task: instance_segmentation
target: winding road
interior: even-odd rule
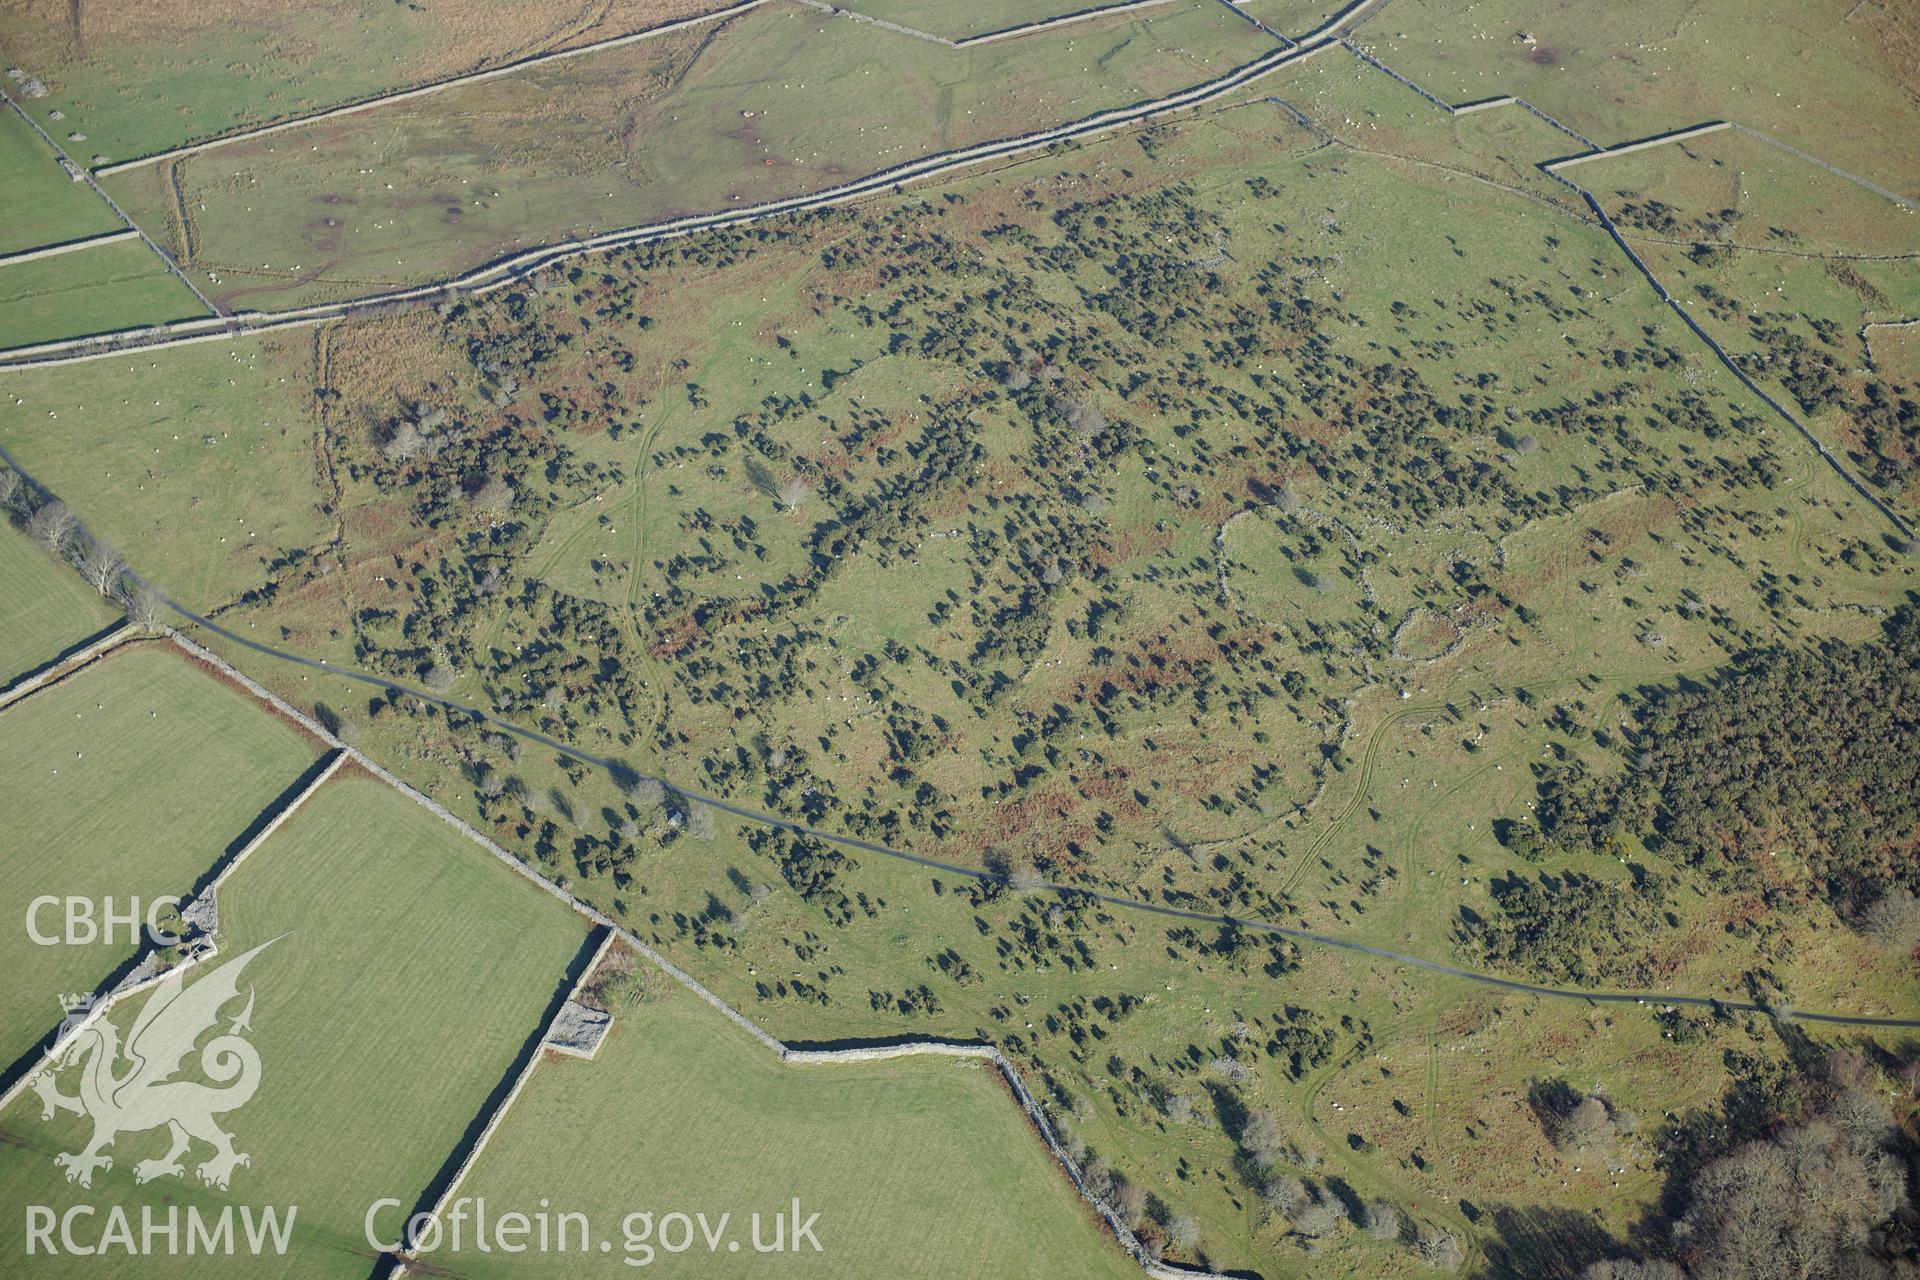
[[[482,721],[498,729],[602,770],[625,785],[649,777],[675,793],[745,821],[838,846],[981,882],[1008,884],[1011,877],[807,824],[679,785],[669,779],[637,770],[623,760],[594,754],[543,732],[507,721],[489,708],[461,703],[389,678],[281,649],[236,632],[180,603],[162,587],[129,568],[126,575],[134,584],[152,591],[183,619],[246,649],[275,660],[425,701]],[[1899,1029],[1920,1029],[1920,1019],[1781,1010],[1757,1003],[1717,997],[1645,991],[1595,991],[1534,984],[1386,949],[1359,941],[1253,918],[1196,910],[1066,883],[1047,881],[1033,889],[1072,902],[1094,902],[1120,910],[1283,937],[1308,945],[1338,950],[1513,993],[1594,1004],[1670,1005],[1784,1016],[1795,1020],[1845,1026]],[[0,460],[19,474],[43,502],[56,497],[0,445]],[[78,530],[85,535],[86,525],[75,510]]]

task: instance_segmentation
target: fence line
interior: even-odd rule
[[[73,652],[57,658],[39,671],[31,674],[0,693],[0,711],[42,689],[56,685],[90,665],[101,656],[138,635],[141,629],[129,621],[124,623]]]
[[[0,256],[0,268],[139,238],[139,231],[129,227],[113,232],[37,247]]]

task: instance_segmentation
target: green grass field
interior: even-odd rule
[[[187,287],[139,240],[128,240],[0,268],[0,349],[30,345],[48,340],[114,332],[205,315],[205,310]]]
[[[4,620],[0,620],[0,687],[39,667],[113,623],[120,612],[101,599],[70,568],[54,560],[24,534],[10,525],[0,529],[0,597],[9,601]]]
[[[0,776],[0,807],[7,815],[4,869],[8,982],[0,999],[0,1060],[10,1062],[60,1021],[56,994],[92,990],[135,950],[122,931],[111,943],[36,945],[23,927],[30,902],[43,895],[92,898],[99,917],[109,895],[123,914],[130,898],[185,897],[230,847],[314,759],[316,745],[192,663],[170,645],[146,643],[110,654],[97,665],[0,713],[7,768]],[[62,933],[61,907],[53,907],[38,917],[42,934]]]
[[[0,170],[9,176],[0,192],[0,255],[117,230],[121,225],[104,203],[82,183],[74,182],[55,162],[52,151],[13,112],[0,112]]]
[[[1328,0],[1237,0],[1238,7],[1277,32],[1290,37],[1297,37],[1319,29],[1345,6]]]
[[[263,1064],[258,1094],[223,1120],[253,1164],[236,1170],[227,1193],[201,1185],[193,1175],[135,1186],[133,1164],[164,1149],[161,1134],[125,1135],[90,1192],[64,1182],[51,1157],[84,1141],[85,1127],[65,1119],[44,1125],[31,1094],[0,1118],[9,1138],[0,1157],[0,1191],[10,1203],[118,1202],[132,1206],[180,1203],[216,1214],[224,1204],[299,1206],[292,1248],[284,1259],[152,1259],[152,1274],[365,1277],[372,1263],[361,1225],[368,1206],[383,1195],[416,1202],[541,1023],[586,935],[575,916],[501,867],[470,841],[382,783],[358,774],[330,782],[220,890],[222,960],[275,940],[247,970],[245,981],[257,991],[252,1040]],[[0,1246],[17,1259],[24,1244],[17,1216],[0,1227]],[[57,1275],[86,1270],[85,1262],[63,1257],[35,1273]],[[123,1030],[137,1011],[137,1002],[113,1016]]]
[[[424,1261],[467,1277],[623,1273],[622,1218],[635,1211],[733,1214],[731,1232],[742,1248],[700,1261],[701,1274],[890,1277],[909,1275],[1028,1275],[1127,1278],[1138,1270],[1096,1224],[991,1069],[973,1060],[915,1059],[855,1065],[787,1066],[690,994],[649,973],[654,996],[617,1014],[611,1037],[593,1061],[551,1057],[541,1064],[459,1194],[485,1197],[491,1213],[542,1204],[587,1213],[597,1236],[614,1240],[613,1252],[602,1257],[490,1258],[471,1251],[428,1255]],[[763,1240],[771,1241],[771,1219],[798,1196],[805,1215],[818,1210],[821,1250],[760,1257],[751,1250],[750,1214],[763,1213]]]

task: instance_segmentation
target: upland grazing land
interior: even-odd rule
[[[133,644],[0,712],[9,768],[0,777],[0,802],[8,815],[5,851],[6,966],[11,974],[0,1015],[0,1058],[10,1064],[54,1029],[64,1015],[54,994],[89,993],[141,948],[123,923],[103,937],[108,896],[117,915],[146,914],[155,897],[186,898],[318,756],[316,744],[164,643]],[[67,926],[67,900],[84,901],[94,929]],[[30,906],[43,895],[57,900],[33,913],[35,932],[58,941],[42,944],[27,931]],[[177,920],[170,909],[155,917],[163,923]]]
[[[1910,142],[1920,124],[1920,103],[1915,102],[1915,10],[1911,0],[1871,5],[1824,0],[1756,17],[1753,7],[1736,0],[1710,0],[1679,13],[1655,0],[1631,0],[1596,10],[1572,0],[1538,4],[1491,0],[1466,11],[1440,0],[1395,1],[1390,11],[1355,33],[1357,42],[1448,103],[1460,104],[1509,93],[1524,98],[1604,147],[1713,120],[1735,120],[1816,152],[1829,162],[1914,195]]]
[[[111,177],[107,184],[146,225],[167,229],[174,251],[217,300],[236,307],[275,309],[445,278],[536,244],[809,192],[937,152],[1095,114],[1208,79],[1273,48],[1272,43],[1212,0],[1179,0],[1171,5],[962,51],[782,2],[728,21],[723,36],[696,29],[338,120]]]
[[[704,247],[645,256],[646,285],[627,293],[620,261],[514,304],[515,324],[448,336],[413,318],[333,342],[333,380],[364,391],[328,409],[371,551],[345,578],[363,612],[354,646],[340,642],[339,580],[284,581],[268,610],[298,649],[420,681],[442,662],[455,694],[683,779],[685,741],[733,740],[698,782],[951,859],[1007,857],[1138,896],[1282,919],[1413,953],[1447,954],[1464,918],[1499,919],[1520,880],[1575,872],[1602,898],[1694,873],[1636,848],[1628,863],[1564,856],[1530,867],[1495,836],[1529,807],[1537,761],[1596,752],[1648,684],[1704,678],[1765,636],[1869,639],[1912,582],[1851,493],[1712,362],[1682,350],[1654,295],[1567,206],[1510,200],[1494,182],[1498,152],[1469,151],[1454,170],[1315,144],[1252,104],[1149,141],[1175,187],[1146,193],[1127,172],[1133,139],[955,187],[953,199],[825,220],[732,261],[715,290]],[[1524,1079],[1545,1036],[1570,1074],[1605,1077],[1622,1105],[1710,1104],[1728,1081],[1712,1036],[1675,1047],[1648,1009],[1585,1020],[1576,1006],[1495,1003],[1370,963],[1002,895],[863,855],[727,825],[708,843],[564,757],[447,726],[422,703],[389,698],[364,716],[350,690],[311,672],[280,687],[347,713],[375,750],[482,824],[655,941],[780,1034],[803,1040],[899,1033],[994,1037],[1060,1093],[1105,1098],[1068,1122],[1096,1153],[1252,1256],[1289,1247],[1290,1219],[1255,1208],[1232,1177],[1173,1180],[1165,1152],[1225,1169],[1241,1113],[1170,1123],[1172,1095],[1207,1111],[1219,1060],[1241,1063],[1237,1105],[1275,1117],[1309,1181],[1325,1171],[1395,1202],[1522,1195],[1511,1152],[1543,1142]],[[1369,450],[1364,470],[1238,461],[1260,456],[1239,415],[1154,411],[1156,351],[1208,350],[1203,311],[1165,322],[1122,308],[1113,283],[1150,241],[1166,269],[1206,271],[1221,306],[1294,243],[1284,275],[1325,339],[1274,335],[1209,365],[1221,406],[1276,393],[1305,439],[1338,442],[1357,429],[1337,385],[1315,393],[1310,363],[1397,350],[1428,386],[1496,385],[1515,413],[1459,440],[1462,489],[1443,508]],[[1659,937],[1578,939],[1559,974],[1581,981],[1739,994],[1757,954],[1714,900],[1661,887],[1665,907],[1630,914]],[[936,334],[995,317],[905,283],[835,288],[883,246],[931,237],[989,292],[1012,253],[1027,266],[1026,328],[985,373],[943,354]],[[1808,909],[1770,969],[1805,998],[1863,1012],[1899,1006],[1908,979],[1821,907]],[[436,544],[487,548],[479,566],[421,576],[495,591],[494,607],[433,613],[384,571],[407,502]],[[514,464],[494,434],[480,464],[461,440],[501,400],[547,406],[537,441],[567,441],[575,495]],[[1083,289],[1128,321],[1087,334],[1136,388],[1069,380],[1067,348],[1033,322]],[[1260,627],[1307,654],[1240,691],[1201,679],[1219,626]],[[666,357],[580,402],[586,371],[626,363],[562,317],[632,308]],[[1595,1166],[1540,1149],[1590,1206],[1633,1213],[1612,1183],[1654,1187],[1653,1148]],[[498,511],[432,485],[425,456],[509,477],[523,550],[500,540]],[[1027,505],[1088,538],[1086,559],[1044,558],[982,517]],[[1015,584],[1055,600],[1032,639],[1003,635],[991,594]],[[1351,1232],[1337,1245],[1355,1275],[1419,1267],[1412,1255]],[[1413,1099],[1379,1072],[1469,1052],[1480,1074],[1435,1073]],[[382,425],[401,362],[436,371],[405,422]],[[1060,191],[1108,228],[1140,227],[1088,257],[1093,224],[1031,206]],[[1472,1113],[1475,1154],[1435,1164],[1443,1116]],[[835,547],[832,536],[911,494],[902,525]],[[766,607],[792,611],[799,652],[758,640]],[[1499,258],[1502,306],[1456,308]],[[946,432],[964,421],[965,467],[933,471]],[[1739,432],[1741,457],[1687,443],[1692,431]],[[1756,593],[1754,568],[1801,579],[1793,593]],[[577,664],[555,642],[577,626],[595,639]],[[1367,327],[1328,321],[1324,307],[1392,318]],[[1114,1056],[1161,1067],[1115,1085]],[[1474,1039],[1438,1047],[1431,1027],[1459,1023]],[[1039,485],[1063,457],[1078,459],[1071,483]],[[1305,102],[1338,86],[1299,72]],[[1208,726],[1184,739],[1169,704]],[[1348,993],[1321,1014],[1303,991]],[[1030,453],[1036,415],[1058,442]],[[592,677],[611,656],[631,686]],[[744,421],[750,453],[715,428]],[[1260,199],[1320,211],[1293,221]],[[1135,444],[1102,453],[1124,421]]]
[[[183,349],[163,361],[133,356],[101,363],[82,382],[52,370],[9,378],[3,401],[8,425],[0,439],[23,465],[55,490],[84,488],[113,497],[85,513],[93,532],[136,555],[182,604],[206,610],[262,587],[278,564],[307,560],[322,548],[338,511],[329,516],[325,440],[313,431],[315,348],[312,334],[296,334],[249,344],[217,343]]]

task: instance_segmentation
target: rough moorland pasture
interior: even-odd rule
[[[205,307],[143,242],[126,240],[62,255],[0,267],[0,348],[25,346],[52,339],[106,333],[205,315]]]
[[[1003,371],[927,356],[937,343],[883,331],[851,314],[804,314],[863,243],[966,235],[970,268],[991,274],[1033,264],[1033,315],[1073,315],[1055,299],[1109,287],[1122,258],[1072,274],[1041,253],[1068,230],[1021,204],[1030,189],[1004,177],[968,190],[981,208],[916,204],[910,221],[856,233],[837,220],[808,231],[836,255],[812,273],[800,244],[760,249],[705,291],[679,286],[712,277],[697,246],[647,265],[648,296],[602,303],[593,277],[531,293],[514,321],[554,325],[554,365],[526,376],[522,397],[606,382],[595,330],[573,328],[572,309],[644,307],[651,326],[618,338],[633,367],[604,399],[563,396],[537,446],[567,449],[559,471],[520,468],[505,451],[535,441],[479,395],[466,353],[493,340],[460,329],[485,311],[451,315],[429,397],[438,467],[402,455],[389,391],[347,393],[340,439],[355,505],[434,526],[456,550],[427,590],[386,583],[389,543],[348,553],[361,615],[343,616],[337,585],[316,578],[286,592],[263,614],[301,649],[419,681],[441,665],[467,697],[690,781],[764,801],[788,791],[796,752],[812,758],[805,788],[823,809],[898,835],[921,824],[953,854],[1014,842],[1029,853],[1155,867],[1170,845],[1290,831],[1340,766],[1348,696],[1377,683],[1400,685],[1463,629],[1515,625],[1491,595],[1505,536],[1645,486],[1709,503],[1810,463],[1717,377],[1704,350],[1682,351],[1651,292],[1592,225],[1429,167],[1321,151],[1274,178],[1267,160],[1195,172],[1188,190],[1101,213],[1114,228],[1165,219],[1179,268],[1218,252],[1222,307],[1282,242],[1297,247],[1298,265],[1367,261],[1322,272],[1356,315],[1387,315],[1425,385],[1503,389],[1459,393],[1480,424],[1448,446],[1462,485],[1447,504],[1385,472],[1360,494],[1245,435],[1260,410],[1200,427],[1163,410],[1171,395],[1101,383],[1047,392],[1128,422],[1140,442],[1076,481],[1101,502],[1027,494],[1049,403],[1020,402]],[[832,552],[818,577],[795,546],[898,500],[962,420],[970,472],[942,470],[907,525]],[[1274,332],[1258,358],[1220,358],[1220,402],[1310,376],[1290,334]],[[1207,628],[1230,626],[1292,657],[1226,702],[1207,672],[1232,668]],[[1660,433],[1726,417],[1752,433],[1756,472],[1692,459]],[[751,658],[769,598],[805,639],[791,694],[764,687]],[[1030,721],[1091,700],[1099,707],[1100,762],[1037,746]],[[1303,451],[1346,435],[1361,408],[1324,401],[1264,410]],[[516,528],[506,536],[434,476],[461,460],[463,491],[480,480],[480,440],[488,473],[511,474]],[[1016,495],[1047,510],[1047,540],[998,542],[982,513]],[[1358,325],[1325,324],[1323,350],[1377,376],[1377,338]],[[1013,628],[1011,607],[965,601],[969,571],[997,593],[1045,592],[1039,623]],[[1568,636],[1524,618],[1507,646],[1559,660],[1589,615]],[[459,611],[419,603],[493,578],[535,585]],[[752,454],[728,447],[723,432],[774,402],[806,410],[769,416]],[[1642,416],[1567,426],[1567,399],[1635,405]],[[1176,748],[1189,762],[1217,752],[1218,772],[1163,778],[1155,760]],[[577,624],[595,637],[573,660],[550,662],[558,632]],[[1114,578],[1078,577],[1060,539],[1087,539],[1089,562]],[[982,654],[994,654],[997,695],[959,679]],[[1685,601],[1644,601],[1648,637],[1682,633],[1660,619]],[[1404,649],[1392,638],[1413,611],[1444,617]],[[746,668],[725,678],[689,658],[710,646]],[[1734,595],[1742,628],[1775,624],[1745,592]],[[766,491],[797,475],[807,490],[791,511]],[[768,745],[738,743],[737,711],[759,719]],[[1088,181],[1077,164],[1072,189],[1092,199],[1129,180]],[[1632,640],[1657,674],[1679,649]],[[610,836],[587,861],[620,863],[629,842]],[[1482,297],[1494,261],[1505,263],[1498,308]],[[1156,346],[1107,340],[1151,370]],[[1195,633],[1170,641],[1160,620],[1185,614]],[[609,659],[621,670],[553,698]],[[872,713],[875,703],[915,709],[905,720]],[[572,811],[594,813],[606,798],[582,795]],[[1152,141],[1176,165],[1178,138]],[[1192,319],[1194,347],[1217,340]],[[689,763],[687,742],[714,744]],[[1299,511],[1277,509],[1284,485]]]
[[[5,687],[21,675],[41,667],[111,624],[120,614],[80,580],[78,576],[9,524],[0,528],[0,599],[7,601],[4,617],[0,617],[0,689]]]
[[[75,6],[60,0],[22,0],[0,13],[0,43],[9,63],[41,81],[47,92],[22,103],[81,162],[126,160],[219,134],[478,69],[589,39],[618,35],[721,6],[698,0],[626,0],[584,9],[570,0],[475,0],[416,6],[373,0],[278,0],[272,4],[170,0],[153,4]]]
[[[0,1061],[11,1063],[60,1020],[59,993],[90,992],[137,949],[122,926],[114,938],[39,946],[27,934],[28,905],[45,894],[62,900],[36,917],[43,935],[64,935],[63,904],[70,897],[90,900],[98,922],[109,896],[124,915],[132,898],[185,897],[316,758],[316,744],[198,667],[168,644],[152,642],[121,649],[76,675],[0,712],[6,768],[0,775],[0,804],[7,816],[4,862],[4,962],[10,976],[0,997]]]
[[[120,229],[121,223],[86,185],[74,182],[55,162],[54,154],[12,111],[0,111],[0,170],[7,178],[0,190],[0,255],[60,243]]]
[[[939,0],[860,0],[836,6],[860,15],[900,24],[938,36],[956,39],[1047,20],[1065,14],[1096,7],[1096,3],[1084,3],[1073,0],[992,0],[961,6],[946,4]]]
[[[368,1206],[384,1195],[415,1204],[541,1026],[585,940],[585,929],[565,907],[520,880],[465,837],[383,783],[356,773],[327,783],[219,890],[221,960],[276,939],[247,969],[244,982],[256,992],[249,1037],[262,1063],[257,1094],[222,1120],[252,1164],[234,1170],[227,1190],[201,1185],[193,1166],[209,1154],[203,1144],[191,1154],[184,1176],[135,1185],[135,1161],[163,1152],[164,1133],[129,1133],[116,1140],[113,1168],[95,1174],[91,1191],[64,1182],[52,1156],[84,1142],[88,1126],[67,1116],[44,1124],[32,1093],[1,1117],[8,1139],[0,1158],[0,1190],[11,1204],[121,1203],[138,1219],[141,1207],[182,1204],[212,1215],[228,1204],[299,1206],[292,1246],[285,1258],[145,1259],[152,1274],[204,1275],[367,1276],[373,1260],[361,1227]],[[22,1256],[22,1223],[15,1214],[0,1230],[10,1256]],[[45,1276],[84,1270],[87,1259],[47,1259]],[[123,1033],[141,1008],[138,1000],[111,1015]]]
[[[1920,126],[1920,107],[1913,98],[1912,4],[1857,6],[1846,0],[1827,0],[1766,11],[1763,21],[1745,0],[1711,0],[1679,12],[1657,0],[1632,0],[1599,8],[1572,0],[1542,4],[1493,0],[1466,9],[1445,0],[1399,0],[1361,25],[1354,40],[1446,101],[1457,104],[1510,93],[1524,98],[1604,146],[1717,119],[1738,120],[1896,190],[1914,185],[1911,140]]]
[[[1913,372],[1873,360],[1867,326],[1901,322],[1920,312],[1920,214],[1732,131],[1570,169],[1593,190],[1642,257],[1695,318],[1770,392],[1811,423],[1824,439],[1843,448],[1854,466],[1884,490],[1913,502],[1914,460],[1920,449],[1920,411]]]
[[[233,305],[266,309],[442,278],[532,244],[814,190],[940,150],[1029,131],[1170,92],[1225,72],[1271,49],[1272,43],[1213,0],[1183,0],[1167,7],[961,51],[796,6],[768,6],[713,31],[678,34],[376,111],[185,159],[178,167],[191,237],[180,236],[176,200],[165,173],[149,169],[114,175],[107,183],[145,225],[173,228],[174,246],[214,297]]]
[[[1885,371],[1889,376],[1900,377],[1910,381],[1920,381],[1920,324],[1903,323],[1898,325],[1874,329],[1865,335],[1864,341],[1873,368]]]
[[[297,331],[290,336],[191,346],[157,355],[130,355],[71,368],[8,372],[0,381],[0,438],[26,469],[77,509],[95,533],[120,547],[133,564],[190,607],[209,609],[268,583],[289,558],[299,564],[319,551],[328,533],[325,459],[313,420],[313,334]]]
[[[625,1248],[622,1220],[633,1211],[651,1211],[656,1233],[668,1212],[732,1214],[714,1258],[697,1243],[701,1271],[855,1277],[1016,1274],[1124,1279],[1139,1270],[1102,1231],[1045,1150],[996,1072],[974,1059],[927,1058],[835,1065],[787,1065],[689,993],[649,973],[649,996],[617,1010],[611,1036],[592,1062],[554,1056],[541,1063],[459,1194],[485,1198],[490,1214],[545,1204],[586,1214],[596,1238],[613,1242],[610,1254],[511,1258],[442,1250],[424,1261],[472,1277],[621,1274],[643,1253]],[[765,1258],[753,1252],[752,1214],[761,1214],[761,1242],[772,1244],[775,1220],[797,1197],[804,1217],[817,1212],[820,1253],[788,1236],[798,1251]]]

